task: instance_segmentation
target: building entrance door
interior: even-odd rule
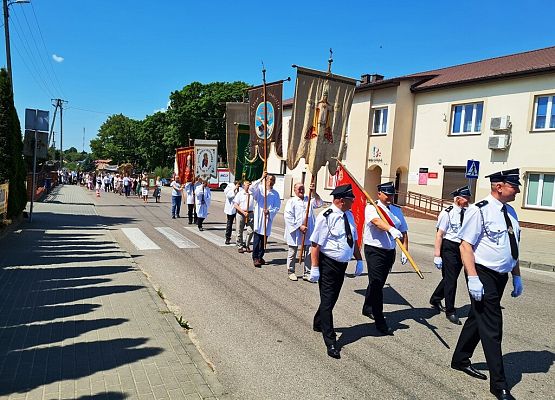
[[[458,167],[454,166],[455,167],[444,167],[444,171],[442,193],[442,199],[450,200],[452,197],[451,192],[458,188],[468,185],[468,180],[465,176],[466,171],[466,167],[462,166]],[[471,190],[472,196],[471,201],[474,201],[475,197],[476,186],[475,181]]]

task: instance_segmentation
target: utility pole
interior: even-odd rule
[[[82,148],[82,152],[84,152],[85,140],[85,127],[83,127],[83,139]]]
[[[56,111],[59,107],[60,113],[60,169],[63,169],[63,107],[64,103],[67,103],[67,101],[57,98],[59,99],[50,99],[54,102],[52,103],[55,108],[54,118],[55,120]],[[54,124],[52,124],[52,130],[53,132],[53,128]]]
[[[6,55],[7,69],[10,80],[10,84],[12,93],[13,93],[13,81],[12,76],[11,55],[10,43],[9,30],[9,5],[16,3],[29,3],[29,0],[13,0],[8,2],[8,0],[3,0],[3,15],[4,19],[5,41]]]

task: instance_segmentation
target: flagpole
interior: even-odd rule
[[[265,174],[267,171],[267,129],[268,125],[267,106],[266,79],[266,70],[263,64],[262,75],[263,73],[263,89],[264,111],[264,165],[263,170]],[[267,239],[267,217],[266,213],[267,205],[267,176],[265,176],[264,183],[264,238],[263,249],[266,249]]]
[[[305,227],[308,227],[308,221],[312,195],[312,187],[315,182],[315,175],[311,175],[311,182],[308,197],[307,207],[305,215],[304,224]],[[306,230],[302,235],[301,247],[299,251],[299,265],[302,263],[306,238]],[[333,53],[332,48],[330,48],[330,56],[328,60],[328,67],[327,76],[331,75],[331,69],[333,61],[332,57]],[[304,203],[304,198],[303,201]]]
[[[343,169],[351,179],[360,189],[373,206],[375,207],[379,215],[381,220],[387,223],[382,211],[365,190],[351,174],[347,169],[341,162],[339,159],[336,159],[338,163]],[[424,277],[416,264],[414,260],[408,251],[400,240],[400,239],[396,238],[395,240],[397,244],[402,251],[406,256],[412,267],[421,279],[424,279]]]

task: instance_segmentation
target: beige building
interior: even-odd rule
[[[551,229],[555,226],[555,47],[542,49],[385,80],[381,75],[362,75],[362,82],[356,90],[348,126],[347,150],[343,162],[372,196],[376,194],[375,186],[380,182],[394,181],[399,192],[398,203],[413,203],[419,195],[449,199],[452,190],[467,183],[465,176],[468,160],[480,161],[478,179],[472,181],[476,200],[485,197],[489,191],[489,181],[485,176],[495,171],[520,167],[523,185],[513,205],[522,221]],[[334,185],[333,178],[322,168],[319,173],[317,188],[325,200],[330,200],[329,193]],[[301,162],[295,170],[286,172],[284,194],[288,197],[290,182],[310,179]],[[284,101],[284,137],[287,138],[292,101]],[[283,163],[274,157],[269,160],[269,172],[283,172]]]

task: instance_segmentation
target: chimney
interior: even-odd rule
[[[365,74],[361,75],[361,84],[368,84],[375,83],[384,79],[384,76],[379,74]]]

